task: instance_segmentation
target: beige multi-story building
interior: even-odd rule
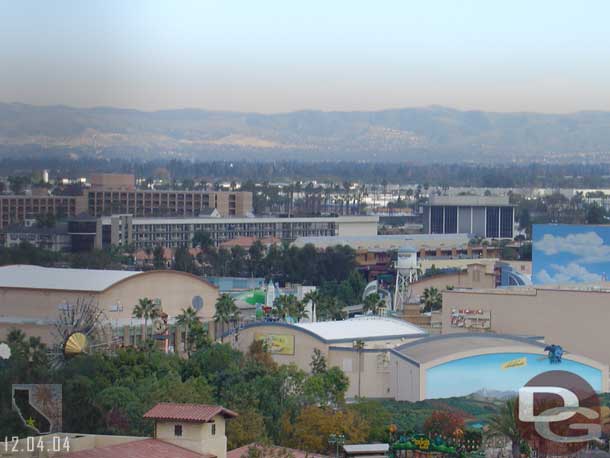
[[[105,216],[113,214],[132,214],[138,217],[157,217],[168,216],[197,217],[208,209],[216,209],[222,217],[245,216],[252,213],[252,194],[248,192],[218,191],[188,191],[166,190],[139,190],[91,189],[86,191],[86,212],[93,216]]]
[[[99,174],[91,177],[91,187],[78,196],[59,196],[49,195],[47,191],[42,194],[20,195],[0,195],[0,229],[12,224],[23,222],[27,218],[50,214],[62,218],[75,216],[82,213],[87,213],[92,216],[103,216],[120,213],[129,214],[140,217],[167,216],[196,217],[215,208],[222,217],[243,217],[252,214],[252,193],[243,191],[193,191],[171,190],[144,190],[136,189],[134,176],[122,174]]]
[[[0,195],[0,229],[7,227],[12,224],[25,222],[26,219],[40,215],[45,215],[52,214],[59,218],[71,217],[86,211],[86,200],[84,196],[62,196],[40,195]]]
[[[190,245],[195,233],[201,231],[208,233],[216,245],[241,237],[253,237],[259,239],[268,239],[272,238],[284,241],[293,241],[299,237],[316,236],[351,235],[355,234],[368,235],[375,235],[377,231],[378,217],[374,216],[307,217],[293,218],[266,217],[262,218],[217,218],[213,217],[165,218],[142,218],[131,215],[115,215],[108,217],[103,217],[98,220],[95,245],[99,248],[115,245],[131,244],[138,249],[152,248],[159,246],[172,248]]]

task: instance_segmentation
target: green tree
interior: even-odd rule
[[[175,270],[185,272],[192,273],[194,269],[194,263],[193,258],[185,247],[180,247],[176,249],[174,257],[174,266]]]
[[[199,247],[204,251],[214,246],[214,242],[212,238],[208,232],[199,230],[195,232],[193,236],[192,243],[192,247]]]
[[[264,276],[263,262],[265,251],[265,249],[261,241],[257,239],[248,249],[248,256],[249,274],[254,277]]]
[[[421,301],[424,306],[424,312],[429,312],[439,310],[442,308],[442,295],[437,288],[434,287],[424,288]]]
[[[153,251],[153,264],[155,269],[165,269],[166,265],[165,264],[164,251],[165,251],[163,247],[159,245],[156,245]]]
[[[520,446],[522,439],[518,426],[516,416],[516,398],[507,400],[502,406],[497,414],[490,418],[489,423],[489,429],[488,433],[492,436],[502,436],[508,438],[512,444],[512,454],[513,458],[519,458],[520,454]]]
[[[248,267],[246,262],[247,254],[246,250],[242,247],[238,245],[231,248],[230,256],[229,269],[229,275],[238,277],[245,276],[247,273],[246,268]]]
[[[302,409],[294,422],[283,421],[284,434],[289,437],[288,442],[294,447],[311,452],[326,453],[328,445],[327,441],[330,434],[343,434],[346,438],[346,443],[351,444],[365,443],[369,434],[369,425],[355,412],[351,410],[335,410],[323,407],[307,406]]]
[[[160,316],[160,310],[157,304],[152,300],[146,297],[139,299],[138,304],[135,305],[132,312],[132,317],[139,319],[143,320],[142,336],[144,342],[147,338],[148,321],[156,319]]]
[[[379,314],[380,309],[385,305],[380,295],[376,293],[372,293],[365,297],[363,305],[363,312],[370,312],[374,315]]]
[[[388,428],[394,421],[392,413],[380,401],[359,398],[357,402],[349,405],[348,409],[357,412],[370,426],[370,433],[368,439],[369,442],[380,442],[385,443],[389,442],[389,433]]]
[[[328,368],[326,357],[322,353],[318,348],[314,348],[311,363],[310,361],[311,373],[314,375],[326,373]]]
[[[604,209],[596,203],[592,203],[594,204],[589,205],[586,212],[586,224],[603,224],[607,221],[606,218],[606,213]]]
[[[255,409],[249,408],[239,412],[239,416],[227,423],[227,430],[226,432],[228,449],[234,449],[248,444],[266,442],[266,431],[264,417]]]
[[[190,331],[196,324],[200,322],[200,319],[196,312],[191,306],[186,309],[182,309],[182,311],[176,318],[176,325],[181,328],[185,330],[185,346],[188,357],[190,357],[193,345],[193,343],[191,340]]]
[[[289,317],[290,317],[298,322],[302,319],[307,318],[308,314],[303,303],[298,300],[296,296],[290,294],[288,295],[282,295],[275,299],[273,306],[273,315],[285,321]]]
[[[215,305],[216,309],[214,317],[215,323],[221,325],[221,342],[225,341],[224,340],[225,326],[231,322],[234,322],[238,320],[240,313],[238,308],[235,303],[235,300],[228,293],[223,293],[217,300]]]
[[[344,306],[336,297],[332,296],[325,296],[318,305],[317,320],[340,320],[345,319],[346,315],[343,310]]]

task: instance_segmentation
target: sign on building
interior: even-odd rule
[[[288,355],[294,355],[294,335],[269,334],[257,333],[255,335],[255,340],[262,340],[266,343],[267,349],[271,354]]]
[[[451,327],[469,329],[484,329],[486,330],[491,329],[491,311],[487,311],[479,309],[462,309],[452,308],[451,315]]]

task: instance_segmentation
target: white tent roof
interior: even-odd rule
[[[110,270],[73,269],[55,268],[50,268],[28,265],[11,265],[0,267],[0,288],[19,288],[61,290],[88,291],[101,292],[119,281],[141,273],[141,272]]]
[[[408,322],[392,318],[378,317],[358,317],[352,319],[337,321],[329,321],[309,323],[297,323],[295,325],[318,335],[322,338],[329,341],[344,340],[355,340],[359,339],[410,336],[423,336],[427,334],[424,330]]]

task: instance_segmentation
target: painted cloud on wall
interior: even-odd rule
[[[610,227],[606,226],[541,225],[534,225],[533,238],[533,257],[532,276],[534,283],[543,284],[584,283],[597,283],[606,279],[606,272],[610,272]]]

